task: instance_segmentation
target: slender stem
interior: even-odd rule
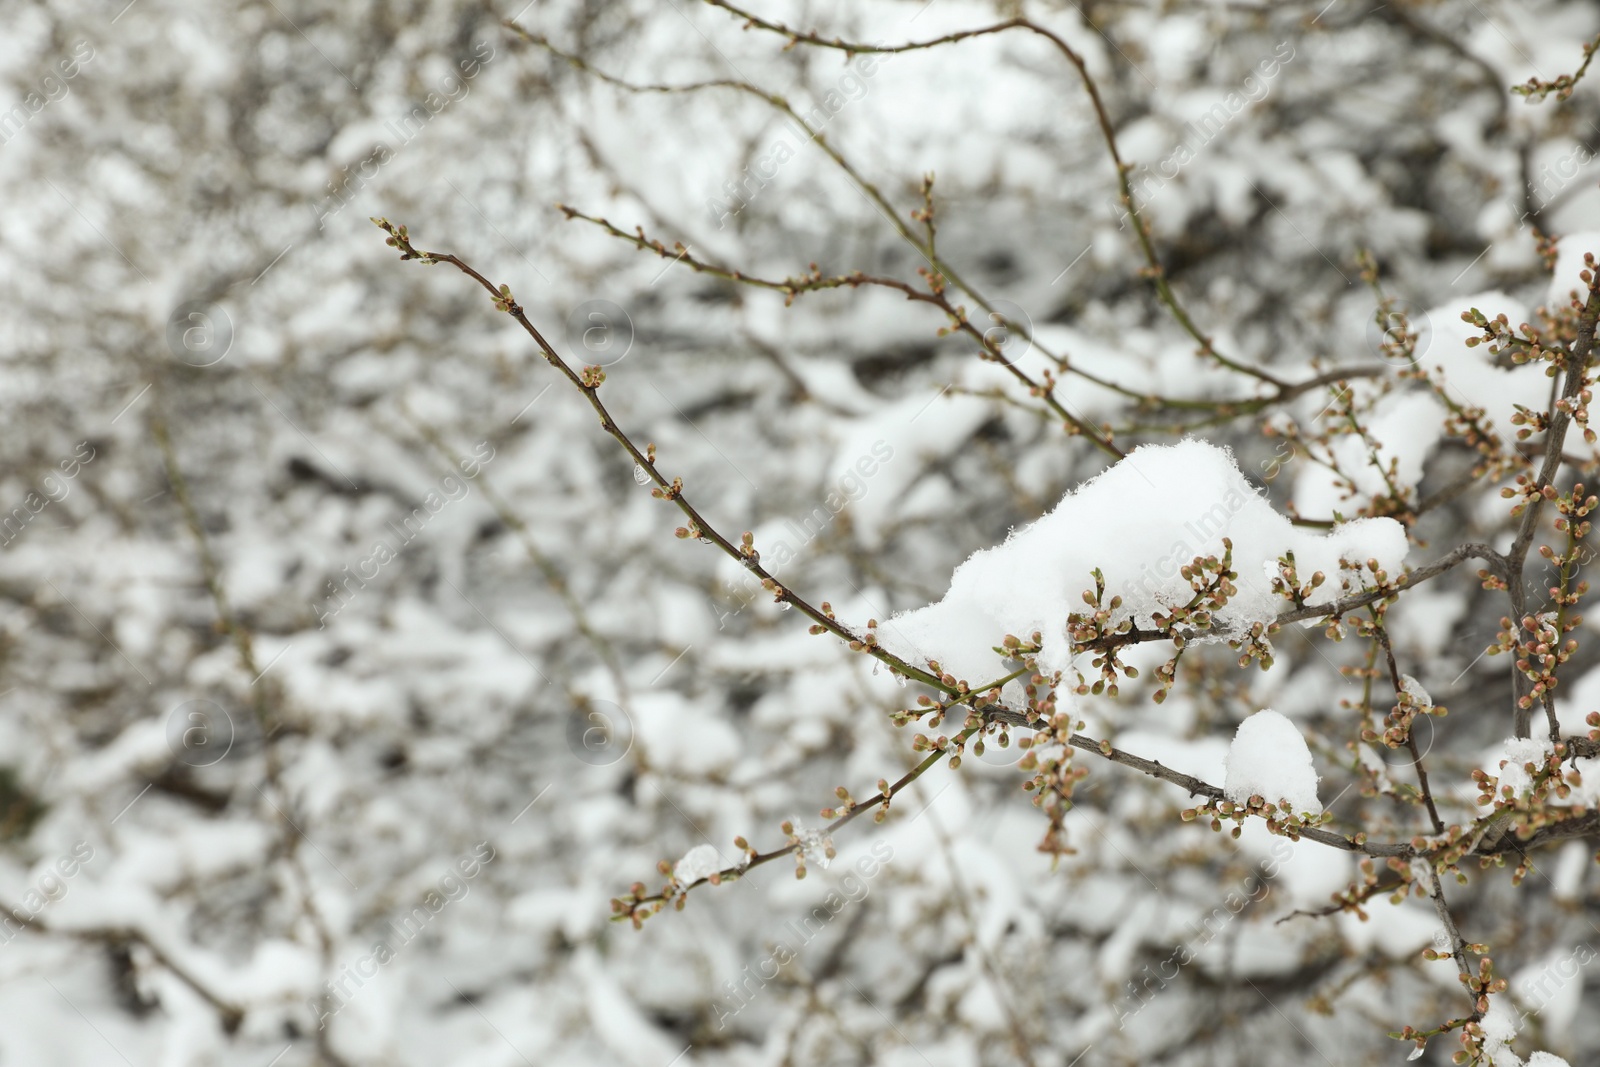
[[[721,79],[678,84],[643,84],[631,82],[591,66],[582,56],[561,49],[543,35],[528,30],[511,20],[503,24],[518,36],[609,85],[633,93],[675,93],[728,88],[757,97],[788,117],[837,165],[941,277],[947,279],[985,311],[1024,338],[1062,370],[1146,406],[1213,411],[1216,417],[1193,425],[1202,426],[1254,414],[1329,382],[1349,378],[1381,376],[1391,369],[1385,364],[1370,364],[1334,369],[1305,382],[1290,384],[1271,379],[1276,391],[1265,396],[1211,400],[1172,397],[1133,389],[1089,371],[1054,352],[1036,338],[1028,326],[1001,316],[993,304],[972,286],[936,250],[931,235],[924,241],[905,223],[889,200],[782,97],[744,81]],[[707,271],[731,280],[786,292],[792,299],[791,279],[781,283],[754,279],[737,271]],[[996,30],[994,26],[929,43],[943,43]],[[657,243],[647,245],[670,259],[680,258]],[[634,236],[598,220],[619,237],[636,241]],[[860,46],[856,51],[887,52],[910,50]],[[1053,402],[1053,392],[1047,385],[1038,394]],[[1100,448],[1111,439],[1088,434]],[[1142,248],[1154,255],[1146,235],[1142,234]],[[1162,279],[1157,290],[1172,295]],[[847,284],[850,276],[846,275],[832,281]],[[833,288],[834,284],[822,284],[811,288]],[[579,214],[563,206],[569,217]],[[1212,352],[1224,365],[1230,362]],[[1130,214],[1138,219],[1136,204]],[[1063,414],[1067,422],[1078,421]]]
[[[1412,757],[1418,779],[1420,792],[1432,823],[1434,834],[1444,834],[1445,826],[1439,814],[1432,795],[1426,770],[1414,736],[1408,724],[1406,728],[1406,745]],[[1374,623],[1376,638],[1386,657],[1390,676],[1397,703],[1401,700],[1404,689],[1390,639],[1381,613],[1375,604],[1369,607]]]
[[[814,32],[798,31],[785,25],[762,18],[726,0],[704,0],[745,20],[746,25],[787,37],[792,44],[799,43],[855,54],[893,54],[921,50],[1012,30],[1024,30],[1048,40],[1075,69],[1090,99],[1104,143],[1115,168],[1120,193],[1147,264],[1144,274],[1150,279],[1159,299],[1182,328],[1200,345],[1201,354],[1232,370],[1250,376],[1281,391],[1289,385],[1269,372],[1231,359],[1216,350],[1213,340],[1198,327],[1172,290],[1154,246],[1147,222],[1140,213],[1128,177],[1133,168],[1120,157],[1115,128],[1097,85],[1082,56],[1053,31],[1027,18],[1016,17],[985,27],[955,32],[928,40],[895,45],[880,45],[826,38]],[[942,261],[931,259],[935,266],[965,291],[972,292]],[[920,246],[890,209],[890,214],[909,240]]]
[[[1281,613],[1270,623],[1274,628],[1310,619],[1333,618],[1395,595],[1400,589],[1413,587],[1447,572],[1468,558],[1477,558],[1488,563],[1490,571],[1503,575],[1505,567],[1504,558],[1489,546],[1479,543],[1468,543],[1460,546],[1434,562],[1402,574],[1393,587],[1370,589],[1327,604],[1301,606]],[[1170,640],[1175,634],[1166,630],[1150,630],[1135,627],[1086,642],[1077,647],[1083,651],[1104,651],[1145,642]],[[1205,631],[1182,632],[1186,640],[1201,639],[1218,634]]]
[[[1561,398],[1550,410],[1543,463],[1527,501],[1518,533],[1506,555],[1506,579],[1512,612],[1512,627],[1520,628],[1527,608],[1524,569],[1545,501],[1544,490],[1552,485],[1563,459],[1562,451],[1571,420],[1570,404],[1584,389],[1600,311],[1600,287],[1592,287],[1580,316],[1578,330],[1564,361],[1565,382]],[[1531,692],[1531,684],[1522,671],[1513,671],[1514,736],[1521,740],[1531,736],[1531,706],[1523,707],[1523,698]],[[1559,725],[1554,725],[1555,736],[1559,736]]]
[[[547,362],[579,390],[599,417],[602,429],[615,439],[657,487],[661,496],[675,504],[690,522],[689,528],[754,574],[780,603],[789,603],[819,626],[905,676],[951,694],[959,694],[962,690],[938,676],[911,664],[878,645],[874,635],[859,635],[781,584],[753,555],[747,555],[716,529],[683,494],[681,480],[667,480],[653,460],[620,428],[598,394],[603,374],[574,371],[532,323],[516,301],[502,298],[502,291],[467,263],[452,254],[415,250],[400,231],[383,220],[376,220],[403,250],[403,258],[419,260],[425,264],[448,263],[479,283],[515,320],[536,343]]]
[[[291,803],[281,782],[282,764],[277,747],[271,684],[257,668],[251,633],[231,608],[222,575],[177,456],[163,412],[163,392],[159,375],[154,382],[157,397],[149,423],[168,478],[200,558],[203,581],[214,603],[219,624],[234,644],[242,669],[251,677],[251,707],[262,736],[264,778],[283,798],[285,806]],[[289,872],[300,885],[304,914],[318,938],[322,965],[331,973],[333,939],[326,920],[314,901],[298,845],[305,835],[278,804],[261,791],[273,808]],[[159,963],[197,991],[220,1013],[226,1029],[233,1030],[244,1016],[243,1009],[212,993],[149,937],[134,929],[119,929],[102,933],[136,939],[146,945]],[[347,1062],[331,1048],[328,1030],[319,1030],[316,1040],[321,1058],[340,1067]]]
[[[23,918],[30,913],[5,903],[0,903],[0,914],[42,933],[55,933],[74,937],[80,940],[107,942],[136,942],[149,951],[155,962],[179,979],[209,1004],[219,1015],[225,1031],[233,1033],[246,1014],[245,1007],[213,989],[184,964],[164,949],[160,941],[138,926],[115,925],[78,928],[67,926],[50,926],[36,916]]]
[[[1452,957],[1456,960],[1463,984],[1470,991],[1473,976],[1465,958],[1467,950],[1466,943],[1457,926],[1445,900],[1442,882],[1437,866],[1431,863],[1428,867],[1431,881],[1432,894],[1437,914],[1450,940]],[[1475,1010],[1472,1019],[1481,1018],[1482,1013]]]
[[[935,765],[965,743],[983,728],[983,724],[975,724],[965,728],[953,737],[948,745],[934,750],[903,776],[889,786],[887,792],[875,793],[870,799],[855,803],[821,830],[823,836],[830,836],[866,812],[881,808]],[[720,881],[737,878],[747,871],[793,853],[802,848],[798,841],[793,841],[786,846],[767,852],[751,852],[744,863],[724,869],[715,875]],[[665,892],[635,898],[632,902],[634,909],[646,904],[667,899]],[[712,876],[707,876],[679,888],[680,894],[709,881]]]
[[[967,335],[977,342],[986,360],[999,364],[1034,395],[1042,398],[1053,414],[1069,426],[1073,433],[1084,436],[1116,460],[1126,454],[1097,428],[1069,410],[1055,397],[1053,384],[1038,382],[1005,356],[1001,348],[989,335],[972,324],[962,309],[951,304],[937,275],[930,277],[930,291],[925,292],[897,279],[867,275],[859,271],[847,275],[825,276],[816,273],[800,278],[787,278],[780,282],[756,277],[712,264],[692,256],[681,246],[669,250],[664,243],[647,239],[642,230],[630,234],[605,219],[588,215],[572,207],[561,204],[560,208],[568,218],[578,218],[603,228],[610,234],[695,271],[756,287],[782,292],[791,300],[800,293],[867,285],[888,288],[903,293],[907,299],[941,308],[953,323],[952,329]]]
[[[214,603],[219,623],[234,644],[241,666],[252,680],[260,678],[250,633],[238,620],[231,606],[221,579],[221,573],[174,450],[165,418],[160,409],[160,392],[150,421],[151,431],[161,455],[167,476],[199,556],[203,582]],[[252,710],[264,737],[271,736],[271,711],[267,685],[251,686]],[[275,747],[267,743],[268,778],[276,779],[278,767]]]

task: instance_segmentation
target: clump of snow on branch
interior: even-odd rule
[[[1052,511],[993,548],[978,551],[956,569],[947,595],[938,603],[893,617],[886,642],[904,655],[936,659],[949,671],[976,684],[999,672],[993,649],[1005,634],[1044,635],[1040,662],[1047,670],[1068,670],[1072,656],[1065,625],[1069,614],[1084,611],[1083,592],[1094,587],[1093,570],[1100,568],[1106,583],[1105,599],[1123,598],[1112,622],[1131,617],[1138,626],[1152,626],[1152,615],[1188,602],[1194,591],[1179,570],[1199,556],[1224,555],[1223,538],[1230,539],[1238,595],[1213,616],[1213,629],[1228,634],[1271,619],[1288,605],[1270,591],[1280,558],[1292,552],[1302,586],[1319,570],[1327,579],[1306,598],[1310,604],[1326,604],[1370,581],[1371,572],[1355,570],[1371,558],[1392,575],[1398,574],[1408,549],[1403,527],[1389,518],[1355,520],[1322,535],[1296,528],[1249,485],[1227,449],[1203,441],[1187,440],[1174,445],[1143,446],[1064,497]]]
[[[673,878],[683,887],[720,872],[724,866],[721,858],[714,845],[702,844],[689,849],[673,866]]]
[[[1532,795],[1536,775],[1544,770],[1554,749],[1548,738],[1508,738],[1481,761],[1485,770],[1497,778],[1493,795],[1498,799],[1504,799],[1506,789],[1510,787],[1512,799],[1522,799]],[[1564,797],[1552,791],[1545,801],[1555,807],[1600,806],[1600,760],[1589,757],[1578,757],[1565,767],[1578,772],[1578,782],[1569,784],[1569,790]]]
[[[1546,739],[1522,739],[1510,738],[1505,741],[1499,757],[1490,764],[1498,776],[1497,794],[1507,787],[1511,788],[1513,797],[1524,797],[1530,794],[1533,787],[1533,776],[1527,769],[1530,764],[1536,772],[1543,769],[1552,750],[1551,743]]]
[[[1496,1067],[1571,1067],[1567,1060],[1548,1052],[1536,1051],[1525,1061],[1510,1049],[1518,1030],[1518,1015],[1505,996],[1491,997],[1490,1008],[1480,1023],[1484,1037],[1482,1049],[1486,1062]]]
[[[1224,791],[1226,798],[1236,803],[1245,803],[1256,794],[1273,804],[1286,799],[1296,813],[1320,814],[1322,809],[1317,793],[1318,776],[1308,746],[1296,725],[1278,711],[1263,709],[1245,719],[1240,725],[1227,755]]]
[[[1349,386],[1361,407],[1371,404],[1362,417],[1366,433],[1337,435],[1325,448],[1337,471],[1321,463],[1303,465],[1297,474],[1294,492],[1295,505],[1303,514],[1320,515],[1350,510],[1395,491],[1414,494],[1421,482],[1425,463],[1445,437],[1446,406],[1424,387],[1389,392],[1390,385],[1356,381]],[[1513,327],[1536,318],[1526,302],[1501,290],[1486,290],[1408,315],[1408,326],[1416,335],[1414,354],[1417,369],[1430,373],[1451,403],[1467,410],[1481,409],[1484,423],[1506,442],[1515,441],[1519,425],[1511,421],[1519,408],[1540,411],[1548,404],[1549,381],[1543,362],[1512,366],[1478,341],[1482,331],[1462,319],[1462,313],[1475,308],[1491,318],[1504,313]],[[1545,302],[1554,310],[1566,306],[1574,291],[1583,291],[1583,255],[1595,247],[1600,233],[1579,233],[1563,236]],[[1326,407],[1319,417],[1334,417]]]
[[[1434,703],[1429,693],[1416,678],[1409,674],[1403,674],[1402,679],[1402,689],[1411,699],[1415,705],[1421,708],[1432,708]]]

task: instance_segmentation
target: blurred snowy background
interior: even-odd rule
[[[1349,855],[1296,845],[1265,892],[1169,975],[1172,952],[1287,844],[1180,824],[1182,791],[1097,763],[1066,823],[1073,853],[1053,870],[1010,753],[930,772],[881,827],[859,820],[802,882],[779,862],[633,928],[609,923],[609,899],[695,846],[780,845],[780,826],[911,766],[910,736],[887,719],[912,693],[742,585],[740,570],[690,539],[518,328],[454,270],[399,263],[367,216],[384,215],[511,287],[532,320],[576,362],[607,362],[607,403],[724,531],[791,547],[783,581],[857,624],[939,599],[954,566],[1107,466],[927,308],[880,289],[781,297],[696,273],[561,215],[559,202],[764,278],[864,270],[915,282],[920,259],[858,185],[764,100],[732,89],[632,94],[593,72],[644,85],[738,79],[786,97],[906,220],[933,172],[942,255],[1084,369],[1137,395],[1251,396],[1208,362],[1152,298],[1083,84],[1047,41],[1017,33],[867,61],[798,47],[691,0],[370,3],[0,2],[0,357],[0,904],[0,1065],[966,1065],[1395,1063],[1411,1050],[1383,1032],[1465,1011],[1451,965],[1420,962],[1437,929],[1426,901],[1275,925],[1357,877]],[[1026,11],[1081,52],[1098,80],[1175,287],[1220,346],[1292,379],[1380,358],[1355,254],[1367,248],[1443,358],[1475,293],[1533,306],[1548,290],[1532,233],[1600,230],[1597,89],[1529,107],[1508,86],[1576,69],[1600,8],[1578,0],[1342,2],[876,0],[759,5],[790,24],[875,43],[926,39]],[[1270,674],[1197,655],[1171,698],[1086,701],[1098,737],[1213,779],[1237,722],[1270,705],[1307,734],[1338,827],[1383,826],[1406,811],[1346,786],[1359,653],[1311,633],[1286,637]],[[1540,876],[1514,891],[1502,871],[1461,891],[1463,929],[1524,978],[1519,1039],[1587,1063],[1600,1053],[1600,1016],[1581,1010],[1600,917],[1590,852],[1580,843],[1539,855]],[[1506,735],[1504,659],[1478,658],[1501,614],[1466,575],[1419,590],[1395,614],[1397,652],[1450,715],[1429,757],[1469,808],[1468,772]],[[1278,508],[1324,517],[1341,504],[1323,468],[1283,457],[1257,415],[1206,422],[1063,374],[1062,396],[1129,446],[1186,423],[1225,445]],[[1466,452],[1431,429],[1439,414],[1402,390],[1380,400],[1410,484],[1431,493],[1459,477]],[[1417,525],[1413,564],[1506,525],[1491,491],[1438,508]],[[1460,388],[1477,403],[1543,402],[1542,380],[1465,362]],[[1310,426],[1329,398],[1313,390],[1284,409]],[[501,26],[509,17],[592,72]]]

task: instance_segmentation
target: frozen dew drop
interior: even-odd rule
[[[786,611],[791,610],[792,605],[788,600],[778,601],[778,606],[779,610]]]
[[[802,854],[807,863],[813,863],[826,870],[830,865],[831,859],[827,853],[829,843],[825,834],[820,830],[802,827],[796,820],[795,824],[795,834]]]
[[[908,686],[908,679],[902,674],[892,672],[892,676],[899,687],[904,688]]]
[[[714,543],[709,537],[704,536],[700,536],[698,540],[701,544],[710,545]]]
[[[645,485],[649,483],[650,479],[649,475],[641,465],[635,464],[633,472],[634,481],[641,485]]]

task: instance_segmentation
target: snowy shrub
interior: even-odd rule
[[[1584,1063],[1600,1050],[1600,1021],[1583,1011],[1600,893],[1600,665],[1584,618],[1599,446],[1590,425],[1600,246],[1592,5],[1100,3],[539,3],[517,11],[441,2],[347,8],[48,1],[11,20],[0,164],[17,195],[0,231],[12,304],[0,473],[0,594],[6,601],[0,732],[0,1064],[979,1064]]]

